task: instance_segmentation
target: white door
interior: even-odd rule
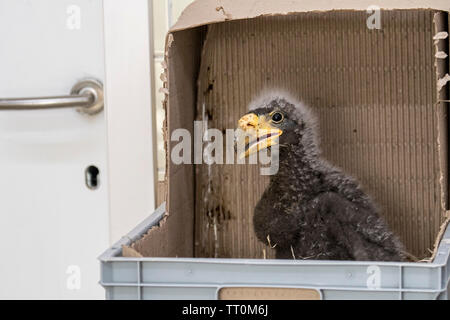
[[[19,298],[53,299],[104,298],[104,291],[98,284],[99,276],[97,256],[109,246],[108,186],[107,163],[107,131],[104,111],[94,115],[84,115],[71,108],[41,110],[0,110],[0,298],[14,299]],[[75,83],[86,78],[94,78],[103,83],[105,79],[103,25],[103,1],[83,0],[0,0],[0,99],[68,95]],[[97,185],[89,186],[86,170],[91,166],[91,176],[98,169]]]

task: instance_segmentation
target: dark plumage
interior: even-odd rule
[[[254,210],[254,229],[259,240],[276,248],[276,258],[289,259],[363,260],[378,261],[401,261],[405,260],[401,243],[393,234],[379,215],[377,208],[369,196],[364,193],[357,181],[336,168],[320,157],[315,121],[307,106],[283,94],[273,94],[252,103],[250,109],[250,115],[258,119],[265,119],[265,125],[283,131],[279,138],[279,172],[271,177],[270,183]],[[248,122],[249,117],[240,119],[241,129],[258,128],[258,124]],[[280,115],[274,113],[281,113],[284,119],[279,123]]]

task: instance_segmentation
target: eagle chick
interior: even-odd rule
[[[364,193],[357,181],[332,165],[320,156],[315,118],[309,109],[302,103],[283,93],[273,93],[265,96],[251,103],[250,112],[239,120],[239,126],[247,132],[253,132],[254,140],[247,142],[243,156],[247,156],[259,150],[279,144],[279,171],[271,176],[270,183],[255,208],[253,220],[255,232],[259,240],[274,247],[276,251],[276,258],[285,259],[363,260],[368,261],[404,261],[403,246],[379,215],[377,207],[368,195]]]

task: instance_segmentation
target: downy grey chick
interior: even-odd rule
[[[279,144],[279,171],[271,176],[270,183],[254,210],[254,229],[259,240],[276,248],[276,258],[285,259],[367,260],[374,261],[404,261],[403,246],[379,215],[377,208],[369,196],[365,194],[357,181],[332,165],[321,157],[318,142],[315,119],[311,112],[305,105],[283,93],[267,95],[251,103],[250,112],[239,120],[239,126],[254,138],[247,142],[243,156],[247,156],[261,149]]]

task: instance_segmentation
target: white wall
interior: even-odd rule
[[[150,24],[151,4],[148,0],[135,0],[131,2],[120,0],[106,0],[104,4],[105,70],[105,98],[108,139],[109,199],[110,207],[110,219],[111,241],[115,242],[132,229],[155,210],[156,190],[155,186],[156,174],[154,163],[156,144],[152,137],[154,131],[152,119],[152,97],[151,90],[153,83],[151,58],[153,49],[151,28]]]

